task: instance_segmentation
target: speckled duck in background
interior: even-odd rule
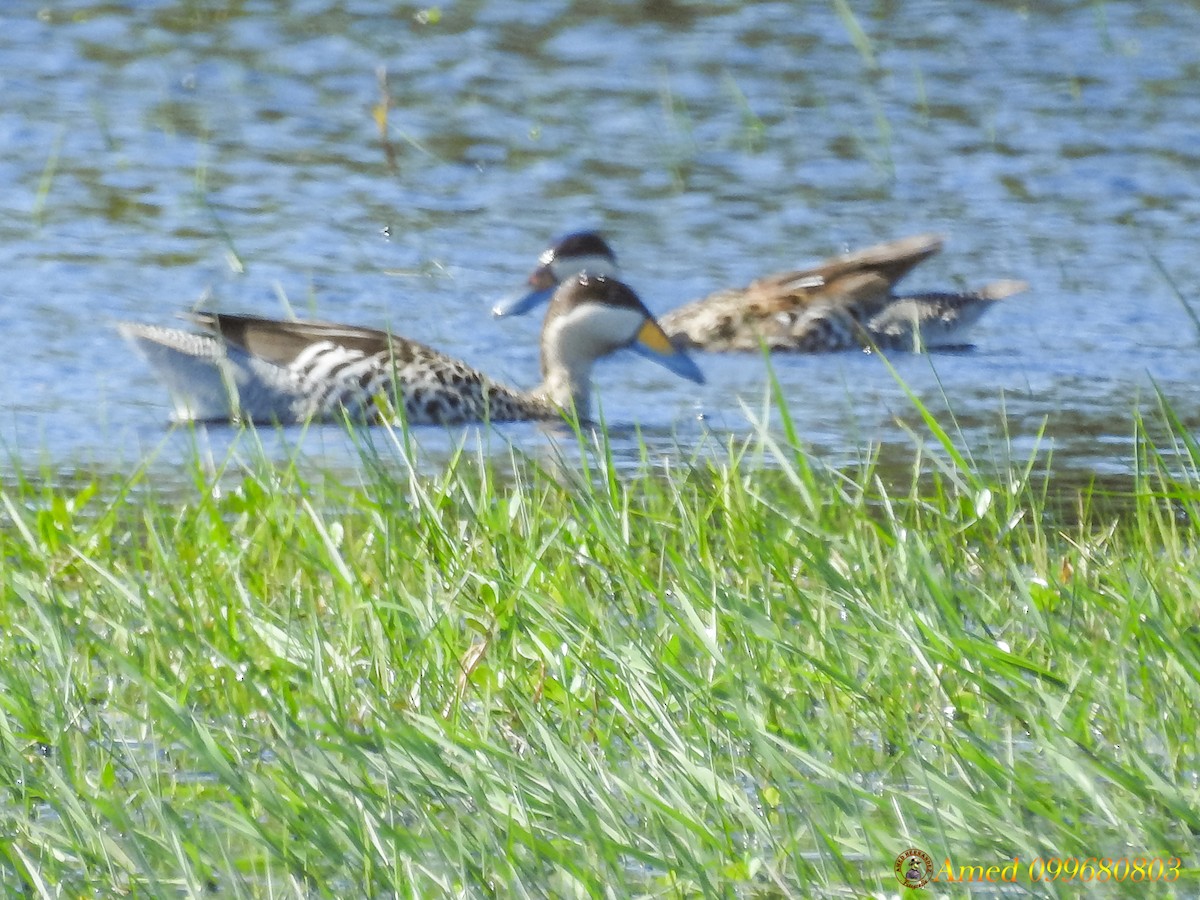
[[[939,235],[924,234],[888,242],[826,260],[810,268],[768,275],[740,288],[723,290],[665,313],[659,320],[676,347],[715,351],[756,351],[764,344],[769,350],[813,353],[872,347],[914,350],[966,345],[969,328],[997,301],[1027,288],[1023,281],[997,281],[976,292],[937,292],[896,295],[895,285],[918,264],[938,252],[944,242]],[[606,241],[594,231],[569,233],[541,254],[538,266],[529,278],[529,292],[494,307],[497,316],[522,314],[547,299],[562,279],[580,271],[617,275],[616,256]]]

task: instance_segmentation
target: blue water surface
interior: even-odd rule
[[[1134,464],[1133,411],[1155,409],[1158,391],[1193,425],[1200,399],[1200,333],[1187,305],[1200,303],[1200,91],[1200,5],[1194,2],[713,2],[513,3],[484,0],[429,6],[376,2],[14,2],[0,10],[0,441],[9,465],[129,467],[152,451],[167,470],[190,453],[191,436],[168,433],[166,393],[111,327],[122,318],[163,323],[196,304],[268,315],[295,313],[392,328],[521,386],[538,382],[537,319],[491,321],[491,302],[520,286],[540,250],[561,231],[600,227],[616,247],[627,278],[657,312],[721,287],[873,242],[931,230],[947,235],[946,252],[914,271],[906,287],[960,289],[1005,276],[1029,280],[1032,290],[1000,305],[979,324],[973,353],[893,357],[894,374],[875,355],[776,356],[771,363],[801,434],[815,452],[836,462],[875,444],[903,459],[925,432],[896,374],[979,454],[1001,458],[1053,451],[1053,466],[1085,473],[1128,473]],[[628,353],[598,366],[597,390],[619,454],[633,456],[639,439],[666,456],[752,434],[770,378],[762,357],[699,354],[710,383],[701,390]],[[353,446],[336,426],[267,437],[283,453],[298,440],[318,458],[353,458]],[[511,426],[482,444],[542,453],[556,438],[537,426]],[[433,428],[420,439],[436,456],[465,437]],[[385,84],[390,103],[386,148],[374,114]],[[205,436],[219,449],[232,438],[218,430]]]

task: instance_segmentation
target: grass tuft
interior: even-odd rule
[[[908,482],[881,474],[869,452],[855,471],[830,472],[810,457],[784,407],[782,435],[764,429],[717,460],[703,456],[622,472],[604,440],[578,433],[580,464],[460,449],[436,472],[413,465],[421,450],[405,429],[358,432],[363,463],[355,478],[248,455],[214,468],[198,454],[187,486],[99,473],[66,483],[45,472],[5,480],[0,502],[0,783],[6,785],[0,881],[36,897],[79,892],[290,897],[432,895],[789,896],[896,892],[891,861],[909,845],[961,867],[1047,857],[1183,857],[1182,893],[1200,825],[1198,573],[1200,494],[1195,443],[1163,400],[1162,416],[1179,446],[1158,448],[1146,436],[1127,503],[1078,490],[1070,517],[1049,473],[1039,484],[1032,464],[987,475],[927,409],[917,408],[939,454],[919,457]]]

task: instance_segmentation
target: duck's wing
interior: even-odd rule
[[[945,240],[937,234],[922,234],[880,244],[828,259],[811,268],[768,276],[752,283],[748,288],[785,296],[792,296],[804,303],[825,295],[836,296],[839,292],[839,285],[846,284],[852,291],[861,292],[863,283],[872,282],[886,284],[889,291],[917,265],[940,251]]]
[[[192,312],[184,316],[201,328],[219,337],[225,342],[260,360],[283,367],[293,366],[300,357],[311,355],[314,347],[325,344],[364,358],[390,352],[402,357],[446,357],[439,352],[416,342],[378,329],[314,320],[281,320],[238,314],[207,312]]]

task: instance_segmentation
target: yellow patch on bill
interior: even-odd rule
[[[649,349],[664,355],[673,355],[676,351],[666,334],[658,324],[651,320],[647,320],[638,332],[637,341]]]

